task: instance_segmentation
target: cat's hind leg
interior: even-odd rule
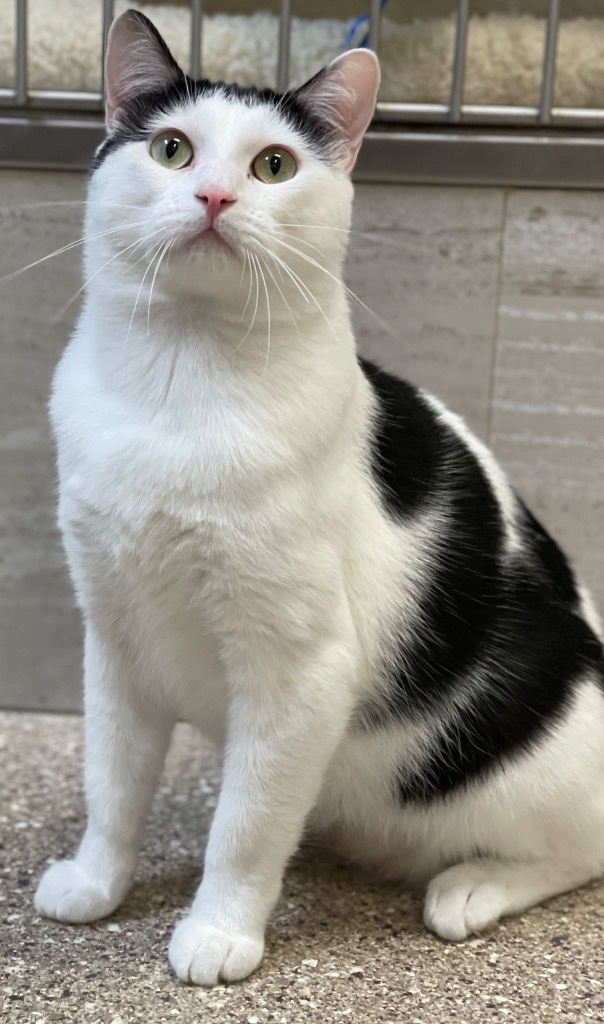
[[[491,927],[502,917],[517,914],[551,897],[572,890],[604,874],[604,699],[600,679],[588,679],[577,687],[571,708],[534,747],[503,764],[485,779],[451,798],[446,806],[432,812],[435,822],[440,814],[440,836],[447,837],[442,849],[443,869],[428,884],[424,914],[425,925],[444,939],[460,940]]]
[[[437,875],[428,886],[424,908],[424,922],[429,929],[445,940],[458,941],[491,928],[501,917],[517,914],[549,898],[581,886],[592,879],[597,872],[590,872],[583,866],[567,866],[548,862],[516,863],[484,858],[468,861],[454,866]]]

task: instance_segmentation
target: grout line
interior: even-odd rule
[[[496,383],[496,376],[498,361],[498,348],[501,319],[501,306],[505,261],[505,247],[508,210],[508,202],[511,190],[503,189],[502,213],[500,230],[499,257],[495,295],[495,311],[492,342],[492,351],[488,385],[488,397],[486,435],[486,441],[490,448],[492,444],[493,434],[493,411]]]

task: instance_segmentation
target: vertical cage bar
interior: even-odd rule
[[[104,98],[105,95],[105,58],[109,31],[114,15],[114,0],[102,0],[102,84],[101,91]]]
[[[289,79],[290,47],[291,35],[291,0],[280,0],[279,27],[278,50],[277,83],[277,91],[284,92],[288,89]]]
[[[548,6],[547,23],[542,79],[542,84],[538,119],[539,123],[546,124],[550,122],[552,105],[559,23],[560,5],[560,0],[549,0]]]
[[[16,45],[15,49],[16,61],[15,87],[16,91],[16,101],[19,106],[26,106],[28,98],[28,63],[27,40],[27,0],[16,0]]]
[[[469,12],[469,0],[458,0],[454,57],[450,100],[449,119],[453,122],[460,122],[466,62]]]
[[[370,0],[370,9],[369,34],[368,45],[375,53],[379,53],[381,33],[382,0]]]
[[[203,19],[202,0],[192,0],[191,9],[190,63],[190,74],[192,78],[197,79],[201,77],[202,57],[202,27]]]

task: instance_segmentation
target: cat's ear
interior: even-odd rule
[[[153,24],[142,14],[133,10],[128,10],[113,22],[108,37],[105,64],[106,104],[106,124],[110,131],[120,123],[120,108],[140,93],[168,87],[178,80],[182,73],[163,39]]]
[[[346,172],[351,171],[355,163],[364,135],[373,115],[380,81],[380,67],[376,55],[369,49],[353,49],[339,56],[317,75],[298,90],[297,96],[304,106],[337,129],[336,144],[336,159],[339,167]]]

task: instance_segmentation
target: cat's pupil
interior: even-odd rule
[[[281,168],[281,157],[277,154],[273,154],[270,158],[269,162],[269,166],[272,174],[275,176],[278,174]]]
[[[165,150],[166,156],[169,160],[173,158],[177,151],[179,147],[179,140],[176,138],[172,138],[166,141]]]

